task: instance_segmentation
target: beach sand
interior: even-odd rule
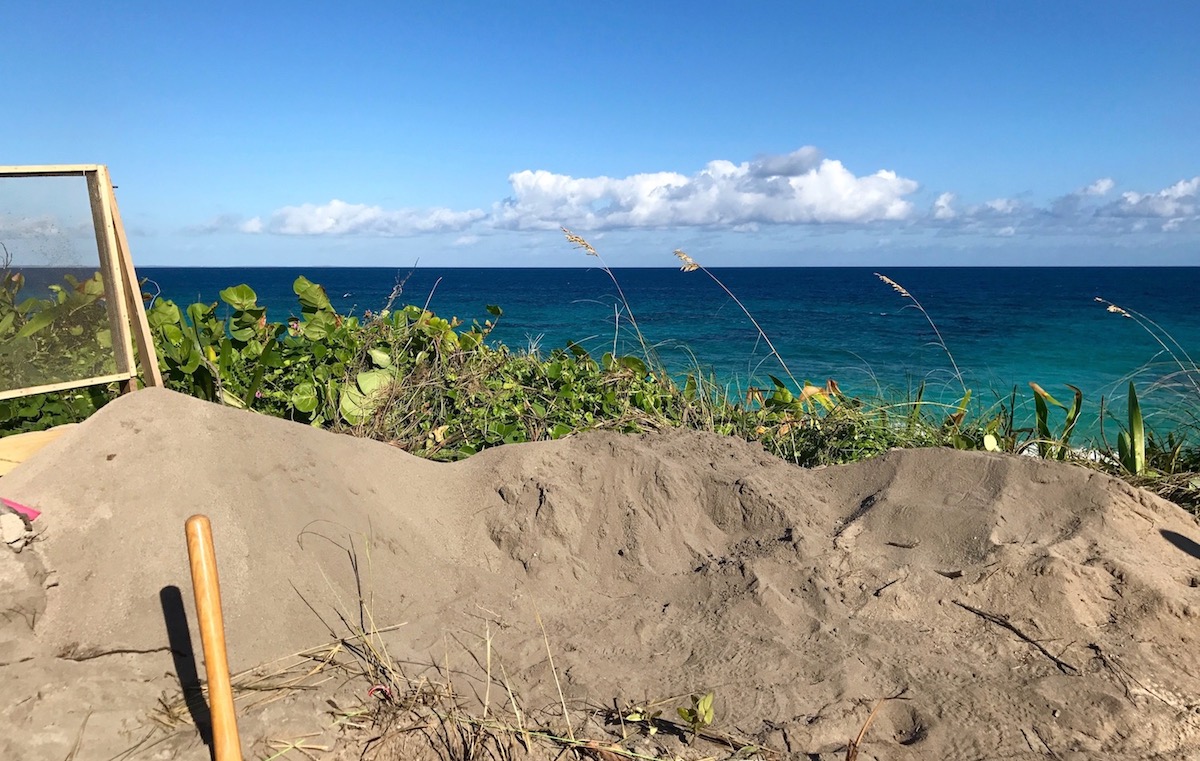
[[[740,440],[681,430],[643,436],[593,433],[553,442],[504,446],[453,464],[429,463],[387,446],[150,389],[119,399],[0,480],[0,495],[41,510],[34,541],[18,553],[0,548],[0,758],[63,761],[77,746],[76,759],[209,758],[192,720],[205,721],[202,705],[177,703],[181,682],[203,673],[183,531],[188,515],[207,513],[214,527],[232,669],[241,671],[347,636],[352,627],[397,627],[374,639],[413,684],[452,685],[463,714],[509,716],[515,700],[524,722],[567,734],[563,702],[575,737],[614,741],[643,754],[723,758],[733,752],[713,742],[602,724],[602,710],[661,701],[666,720],[694,694],[715,693],[715,730],[756,743],[765,757],[835,759],[883,697],[859,759],[1135,759],[1200,757],[1200,529],[1183,509],[1116,479],[1079,467],[1005,455],[940,449],[897,451],[866,463],[812,470],[793,467]],[[381,728],[347,729],[345,717],[380,700],[369,681],[330,670],[294,689],[239,692],[239,718],[246,758],[266,758],[305,735],[313,758],[356,758]],[[433,720],[425,727],[370,744],[366,758],[433,756],[459,742]],[[513,736],[479,756],[526,755]],[[555,758],[559,749],[534,741],[530,756]]]

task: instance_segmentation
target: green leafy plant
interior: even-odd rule
[[[1018,444],[1020,436],[1024,431],[1017,428],[1015,422],[1016,418],[1017,388],[1014,386],[1006,404],[1002,401],[998,403],[998,409],[994,407],[992,411],[983,413],[980,417],[979,433],[982,435],[980,440],[983,448],[988,451],[1013,453],[1018,451]]]
[[[228,309],[226,316],[218,316],[218,304],[192,304],[183,311],[170,300],[157,300],[146,315],[158,348],[160,368],[169,387],[211,401],[248,408],[319,425],[341,421],[339,401],[351,367],[357,357],[362,333],[356,318],[337,315],[321,287],[300,276],[292,286],[300,305],[300,317],[289,318],[286,323],[267,322],[265,309],[258,304],[255,292],[245,284],[222,290],[219,296]]]
[[[715,693],[709,692],[703,695],[694,695],[690,697],[691,707],[677,707],[677,712],[681,719],[686,722],[694,735],[711,725],[714,719],[713,702]]]
[[[43,430],[64,424],[82,422],[115,397],[116,390],[107,384],[60,392],[30,395],[0,401],[0,436]]]
[[[643,725],[648,735],[655,735],[660,730],[657,723],[662,714],[662,710],[655,710],[651,707],[641,706],[634,706],[623,715],[622,720]]]
[[[977,448],[975,441],[970,437],[964,434],[964,426],[970,407],[972,391],[964,388],[964,395],[943,422],[943,430],[951,445],[958,449],[973,449]]]

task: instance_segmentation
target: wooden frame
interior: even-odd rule
[[[105,286],[105,299],[113,338],[112,345],[117,373],[31,387],[0,390],[0,400],[114,382],[120,382],[122,394],[135,389],[137,380],[137,362],[141,364],[143,382],[147,386],[163,386],[162,380],[137,278],[107,166],[92,164],[73,165],[0,166],[0,177],[57,177],[80,176],[86,180],[99,258],[99,267]]]

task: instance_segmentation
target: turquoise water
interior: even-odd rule
[[[928,311],[976,400],[987,406],[1007,397],[1014,386],[1027,407],[1032,380],[1066,403],[1072,394],[1063,384],[1074,384],[1084,392],[1086,408],[1081,424],[1096,433],[1100,398],[1118,400],[1114,411],[1124,411],[1124,384],[1134,377],[1147,407],[1162,421],[1190,412],[1166,386],[1179,385],[1178,366],[1136,322],[1111,313],[1093,300],[1099,296],[1154,319],[1200,360],[1200,267],[1182,268],[889,268],[883,272],[904,286]],[[574,340],[595,352],[636,349],[629,320],[610,277],[601,269],[437,269],[143,268],[139,273],[155,282],[164,296],[181,303],[196,300],[216,301],[220,288],[244,282],[256,290],[271,319],[282,319],[298,309],[290,284],[300,273],[325,286],[337,309],[358,314],[381,308],[398,280],[406,277],[400,302],[426,304],[439,315],[484,320],[488,303],[505,309],[494,337],[514,347],[536,345],[546,351]],[[732,268],[713,270],[758,321],[798,379],[821,383],[832,377],[846,390],[904,397],[924,380],[933,394],[949,402],[963,393],[951,364],[923,314],[864,268]],[[770,384],[767,375],[782,373],[744,312],[703,272],[684,273],[674,269],[621,269],[613,271],[644,335],[671,367],[683,371],[697,363],[734,389]]]

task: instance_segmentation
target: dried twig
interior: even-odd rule
[[[1054,663],[1061,672],[1068,675],[1079,675],[1079,669],[1062,660],[1048,651],[1044,646],[1021,631],[1004,616],[987,612],[958,601],[954,600],[954,604],[980,617],[989,622],[997,625],[1010,631],[1019,638],[1032,646]]]

